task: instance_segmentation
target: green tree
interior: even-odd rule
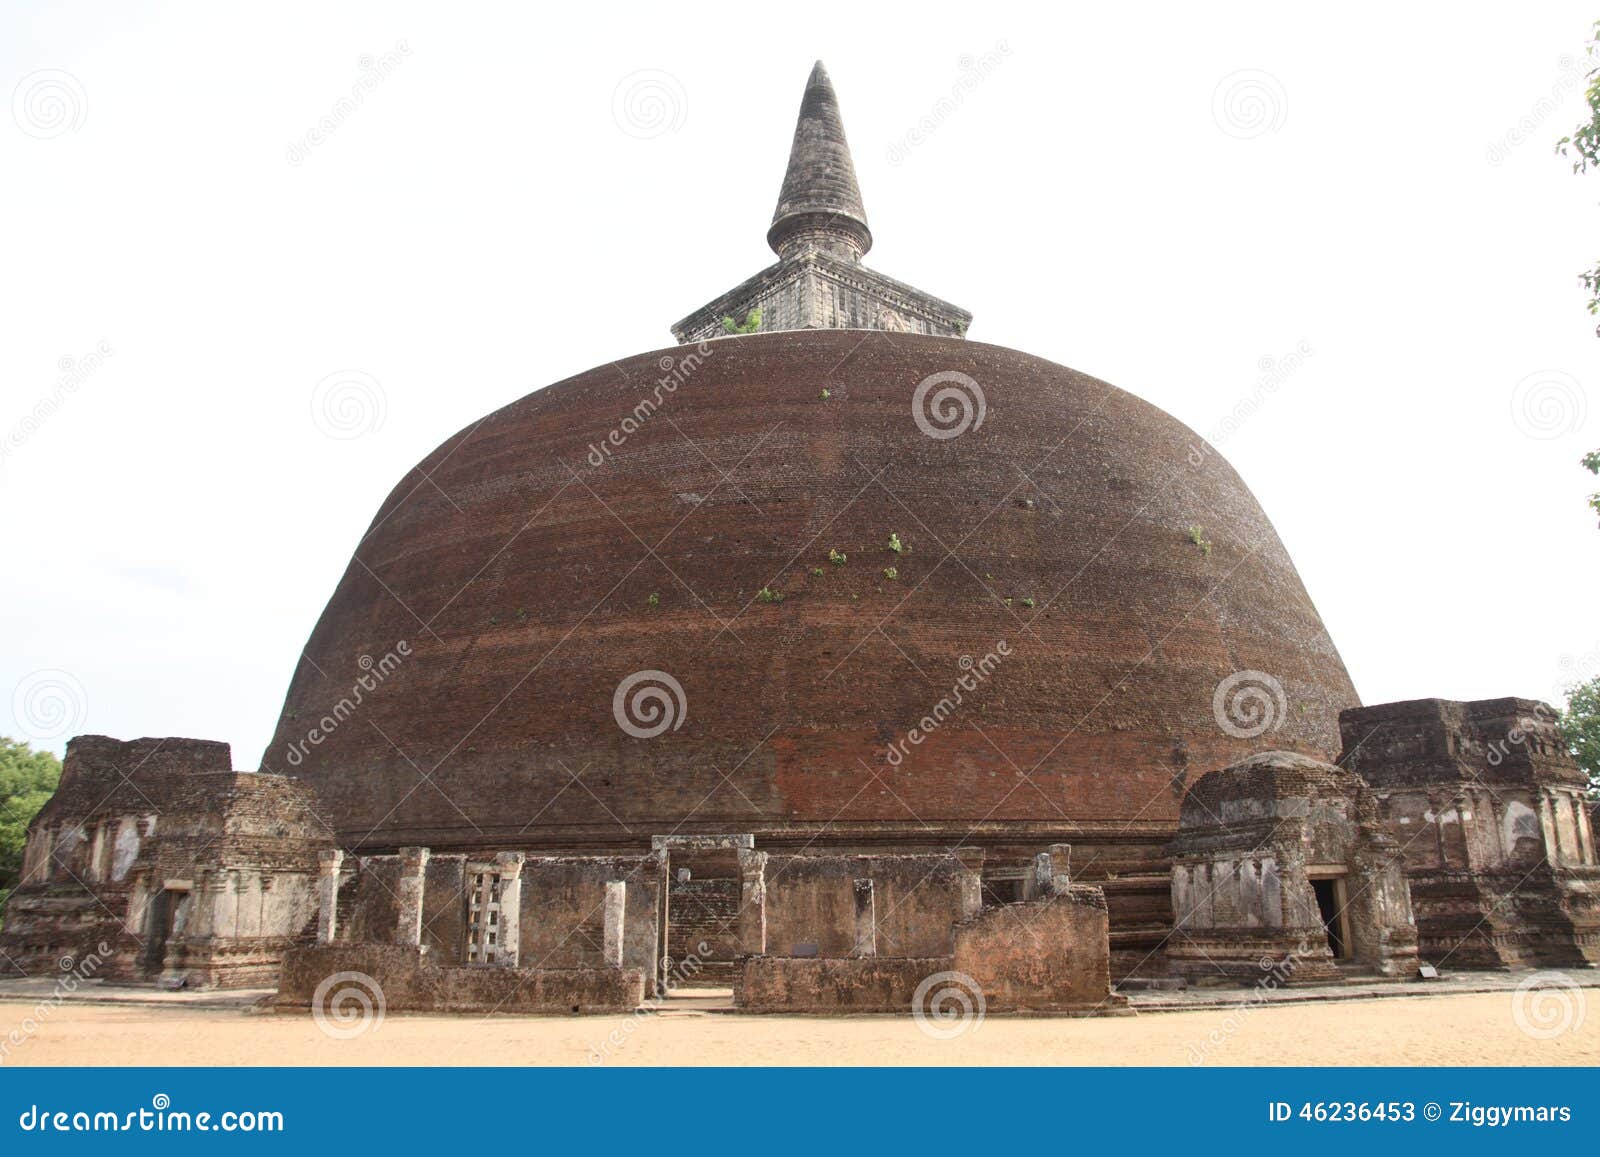
[[[61,766],[56,757],[47,751],[33,751],[27,743],[0,736],[0,907],[16,883],[20,874],[27,825],[53,793],[59,781]]]
[[[1558,153],[1571,159],[1574,173],[1583,174],[1592,168],[1600,169],[1600,22],[1596,22],[1593,37],[1587,47],[1587,60],[1590,66],[1586,76],[1585,98],[1588,110],[1588,119],[1570,136],[1562,138],[1556,147]],[[1588,309],[1591,315],[1600,315],[1600,261],[1594,267],[1580,274],[1581,281],[1589,296]],[[1585,455],[1581,463],[1593,473],[1600,475],[1600,449]],[[1600,492],[1595,492],[1588,500],[1592,509],[1600,514]],[[1600,335],[1600,324],[1595,331]]]
[[[1591,795],[1600,795],[1600,676],[1569,689],[1567,710],[1561,714],[1560,727],[1575,759],[1590,779]]]

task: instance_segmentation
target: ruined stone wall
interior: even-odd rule
[[[749,957],[735,976],[734,1003],[743,1012],[888,1012],[905,1013],[911,1010],[914,992],[926,978],[953,968],[953,958],[948,955],[932,958],[893,957],[862,959],[832,958]]]
[[[618,857],[530,857],[523,868],[521,958],[523,965],[553,968],[592,968],[605,966],[604,947],[606,885],[621,880],[626,886],[623,925],[623,966],[652,975],[657,959],[659,874],[648,856]]]
[[[767,954],[778,956],[849,956],[857,934],[852,881],[864,878],[873,882],[877,932],[876,952],[879,957],[935,957],[951,953],[951,926],[964,915],[960,862],[954,855],[890,856],[840,856],[772,854],[767,863]]]
[[[608,1013],[632,1011],[644,997],[645,975],[636,969],[576,969],[472,967],[439,964],[416,948],[360,942],[296,947],[285,956],[277,1003],[286,1006],[318,1006],[326,1015],[338,1011],[342,993],[372,1009],[474,1013]],[[359,974],[359,979],[339,980],[340,974]],[[358,1003],[345,1006],[347,1012],[358,1010]]]
[[[1508,698],[1467,702],[1417,699],[1342,712],[1343,764],[1358,772],[1374,789],[1385,824],[1404,852],[1423,958],[1457,967],[1493,967],[1600,962],[1600,869],[1584,779],[1556,729],[1554,709],[1536,700]]]
[[[1259,982],[1270,972],[1279,983],[1331,980],[1339,976],[1333,946],[1312,883],[1319,879],[1339,897],[1344,919],[1336,921],[1344,960],[1385,976],[1400,975],[1416,966],[1416,939],[1412,908],[1400,848],[1382,826],[1374,794],[1357,775],[1320,761],[1286,752],[1267,752],[1197,779],[1185,797],[1179,834],[1168,849],[1172,857],[1171,892],[1175,926],[1165,954],[1173,969],[1195,981]]]
[[[657,899],[660,877],[650,857],[528,857],[520,870],[518,959],[523,968],[570,969],[609,967],[605,954],[605,907],[608,883],[626,882],[623,922],[623,966],[651,974],[658,958]],[[466,964],[468,897],[472,876],[495,871],[493,856],[431,855],[424,869],[421,937],[431,963],[449,965]],[[355,859],[356,868],[341,877],[336,943],[394,944],[398,942],[402,864],[399,856],[376,855]]]
[[[1033,900],[986,909],[954,927],[953,969],[976,982],[988,1008],[998,1011],[1087,1011],[1112,1005],[1108,935],[1109,921],[1104,895],[1094,887],[1071,886]]]
[[[883,951],[883,929],[864,933],[856,917],[879,899],[879,887],[855,888],[851,903],[852,937],[839,937],[835,880],[862,880],[860,859],[821,856],[797,891],[801,910],[830,912],[835,928],[818,955],[787,956],[781,951],[744,957],[735,979],[734,1003],[743,1010],[759,1012],[909,1012],[938,1019],[958,1004],[967,1011],[1090,1011],[1118,1004],[1110,989],[1109,919],[1104,895],[1098,888],[1071,885],[1064,874],[1056,875],[1047,854],[1038,858],[1040,877],[1035,899],[970,910],[954,857],[894,857],[894,864],[878,865],[883,897],[908,895],[889,885],[912,885],[911,868],[947,873],[944,891],[955,898],[954,906],[921,914],[921,935],[945,948],[936,955],[906,955]],[[769,917],[791,883],[775,873],[768,881]],[[865,906],[857,899],[865,894],[872,898]]]
[[[112,979],[165,981],[200,986],[272,983],[282,951],[305,932],[316,909],[315,864],[317,850],[331,845],[330,832],[316,816],[314,797],[304,785],[283,777],[233,772],[227,744],[177,738],[120,741],[102,736],[81,736],[69,743],[60,787],[29,827],[22,882],[12,897],[0,946],[26,970],[107,942],[113,950],[103,976]]]

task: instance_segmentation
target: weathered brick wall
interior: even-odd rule
[[[910,1012],[915,989],[928,977],[953,967],[952,957],[923,958],[814,959],[763,956],[746,958],[736,976],[734,999],[739,1010],[749,1012]]]
[[[736,877],[706,878],[697,876],[687,880],[673,880],[669,887],[669,916],[667,953],[675,963],[693,958],[699,965],[692,982],[697,986],[731,984],[740,947],[739,924],[741,881]]]
[[[883,856],[772,855],[767,865],[767,953],[779,956],[809,954],[839,958],[850,954],[856,934],[852,881],[861,877],[873,881],[877,934],[876,951],[880,957],[930,957],[950,954],[952,925],[962,917],[961,864],[954,855]]]
[[[975,981],[989,1009],[996,1011],[1022,1010],[1045,1011],[1091,1010],[1112,1004],[1109,964],[1108,917],[1103,895],[1095,888],[1071,887],[1060,893],[1036,900],[985,909],[954,928],[953,970]]]
[[[437,964],[414,948],[368,943],[337,943],[295,948],[284,959],[277,1004],[288,1006],[320,1004],[324,1011],[336,1015],[341,990],[363,994],[370,1007],[388,1011],[415,1010],[466,1013],[610,1013],[631,1011],[643,1001],[645,975],[636,969],[553,969],[449,966]],[[359,973],[364,980],[336,984],[330,979],[341,973]]]
[[[23,882],[10,899],[0,947],[26,971],[53,967],[57,956],[90,952],[103,941],[114,949],[102,976],[112,979],[165,979],[197,986],[271,984],[282,952],[306,932],[316,908],[315,865],[318,850],[333,843],[308,786],[284,777],[233,772],[227,744],[177,738],[120,741],[103,736],[79,736],[69,742],[60,787],[30,825]]]
[[[590,968],[603,966],[604,901],[608,881],[626,882],[623,955],[624,966],[652,975],[658,956],[657,901],[660,878],[647,856],[585,859],[569,857],[531,857],[523,867],[520,956],[523,966],[554,968]]]
[[[1417,937],[1402,850],[1383,823],[1375,793],[1359,776],[1342,768],[1291,753],[1265,752],[1200,778],[1185,795],[1180,832],[1172,844],[1172,905],[1176,926],[1164,953],[1171,966],[1192,980],[1263,981],[1270,970],[1276,983],[1335,980],[1338,972],[1311,878],[1341,879],[1345,897],[1345,959],[1383,975],[1400,975],[1415,970]]]
[[[1554,709],[1534,699],[1504,698],[1480,701],[1413,700],[1348,710],[1340,715],[1345,750],[1340,759],[1374,787],[1388,829],[1404,851],[1422,959],[1447,961],[1452,967],[1558,966],[1600,962],[1600,870],[1585,792],[1588,784],[1558,733]]]
[[[761,849],[931,852],[970,842],[1006,856],[1069,841],[1089,878],[1104,872],[1117,945],[1138,960],[1158,943],[1167,921],[1162,846],[1173,834],[1186,779],[1249,754],[1264,741],[1226,735],[1211,714],[1218,679],[1247,667],[1274,675],[1292,706],[1269,742],[1326,758],[1338,747],[1337,711],[1357,701],[1339,658],[1269,521],[1234,471],[1168,415],[1104,383],[1011,349],[913,335],[829,331],[762,334],[725,340],[597,467],[585,461],[660,380],[673,349],[632,357],[534,393],[452,437],[422,464],[439,489],[409,474],[387,500],[314,631],[263,767],[273,768],[328,706],[329,687],[358,672],[358,660],[409,639],[413,653],[360,707],[375,726],[341,726],[296,770],[318,784],[345,840],[377,853],[416,843],[444,852],[515,846],[543,852],[643,852],[649,834],[753,832]],[[948,441],[925,437],[910,413],[917,382],[944,369],[969,374],[986,392],[984,424]],[[612,694],[627,674],[666,670],[683,685],[688,709],[681,726],[649,740],[625,735],[612,715]],[[932,737],[892,765],[887,750],[925,717],[963,669],[1005,638],[1013,652]],[[417,773],[378,730],[433,774],[440,791],[412,791]],[[781,604],[752,601],[764,585],[785,592]],[[1203,522],[1210,552],[1195,546],[1188,528]],[[633,534],[657,547],[661,562],[642,557]],[[911,552],[887,552],[894,531]],[[433,624],[424,635],[404,606]]]

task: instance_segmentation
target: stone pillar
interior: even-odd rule
[[[94,881],[104,880],[109,874],[105,868],[107,832],[110,821],[94,824],[89,861],[88,879]]]
[[[56,867],[55,852],[56,828],[40,828],[38,837],[41,842],[40,854],[37,864],[37,873],[36,882],[47,882],[54,876]]]
[[[217,914],[225,886],[225,871],[197,866],[192,874],[188,913],[179,939],[192,942],[207,939],[214,935]]]
[[[1027,898],[1049,898],[1054,892],[1052,861],[1050,853],[1042,852],[1034,856],[1033,877]]]
[[[149,872],[147,868],[137,868],[130,873],[129,900],[123,927],[125,932],[141,939],[146,938],[150,930],[145,927],[148,911],[148,904],[150,896],[149,879]]]
[[[40,869],[42,859],[41,852],[45,846],[45,833],[43,828],[35,828],[25,841],[23,863],[20,875],[20,883],[25,884],[43,881]]]
[[[217,898],[213,913],[211,934],[216,937],[238,937],[241,933],[239,896],[241,879],[240,870],[230,869],[220,873],[217,883]]]
[[[1050,846],[1049,853],[1053,875],[1051,888],[1058,893],[1064,893],[1071,885],[1071,844],[1059,843]]]
[[[978,914],[982,908],[982,870],[985,854],[982,848],[958,847],[953,852],[962,865],[959,875],[961,919],[968,919]]]
[[[739,952],[746,955],[763,955],[767,952],[766,933],[766,894],[765,869],[768,859],[768,853],[751,849],[741,849],[738,854],[741,877],[741,893],[738,920]]]
[[[876,925],[873,881],[869,877],[853,880],[854,911],[855,915],[855,942],[850,956],[860,958],[876,957]]]
[[[1556,824],[1550,791],[1540,788],[1538,805],[1540,824],[1548,863],[1553,867],[1563,866],[1563,859],[1560,847],[1559,832]]]
[[[341,868],[345,853],[337,849],[319,851],[319,911],[317,933],[317,943],[322,944],[333,943],[337,934],[337,908],[339,893]]]
[[[526,854],[519,852],[499,852],[495,856],[496,871],[499,882],[499,940],[496,963],[505,967],[518,967],[520,956],[521,876]]]
[[[1596,859],[1592,828],[1588,811],[1581,796],[1575,793],[1569,797],[1573,811],[1574,826],[1583,863],[1589,865],[1595,864]]]
[[[430,857],[430,849],[426,847],[403,847],[399,855],[401,868],[397,888],[397,910],[396,944],[420,948],[423,919],[423,901],[426,867]]]
[[[605,886],[603,938],[604,965],[609,968],[619,968],[623,967],[626,900],[626,881],[608,881]]]

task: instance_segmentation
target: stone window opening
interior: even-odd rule
[[[984,907],[996,907],[1020,902],[1025,899],[1026,881],[1020,871],[1015,874],[995,875],[985,876],[982,881],[982,903]]]
[[[516,947],[513,943],[514,923],[504,905],[520,902],[520,895],[507,887],[507,877],[494,865],[473,865],[468,869],[467,916],[465,962],[470,965],[503,966],[516,964]]]

